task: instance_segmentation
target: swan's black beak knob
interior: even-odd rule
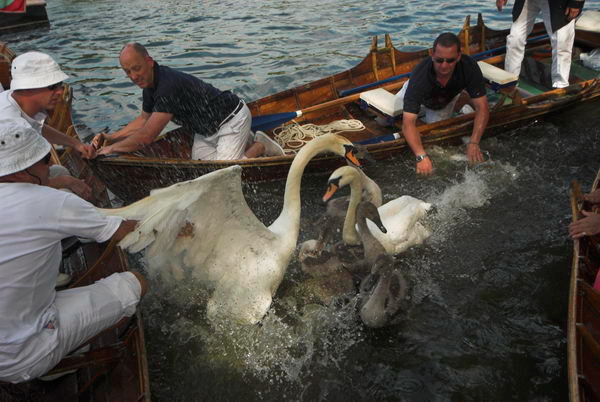
[[[355,147],[351,145],[344,145],[345,151],[345,157],[348,162],[355,166],[360,167],[361,165],[356,155],[356,151],[357,152]]]

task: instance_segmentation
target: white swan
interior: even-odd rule
[[[242,192],[241,179],[241,168],[237,166],[219,170],[196,179],[153,191],[149,196],[129,206],[119,209],[101,210],[107,214],[141,221],[136,230],[123,239],[120,246],[132,252],[137,252],[147,247],[145,254],[150,271],[171,271],[181,278],[191,275],[214,290],[207,304],[208,319],[229,318],[245,323],[256,323],[266,314],[272,301],[272,297],[282,280],[297,243],[300,221],[300,192],[301,176],[309,160],[321,152],[329,151],[345,157],[349,162],[357,164],[352,143],[344,137],[330,134],[319,137],[311,141],[296,155],[289,171],[285,189],[283,208],[278,218],[268,228],[257,218],[248,206]]]
[[[335,179],[329,181],[328,186],[328,191],[335,193],[339,188],[349,184],[350,176],[343,173],[349,170],[355,170],[358,174],[360,179],[360,183],[362,187],[362,195],[361,199],[364,201],[369,201],[377,207],[381,206],[383,202],[382,192],[381,189],[377,183],[366,175],[360,168],[352,166],[345,166],[340,168],[340,175]],[[350,200],[350,196],[345,196],[332,199],[327,203],[327,214],[329,215],[338,217],[342,219],[346,216],[346,212],[348,209]]]
[[[327,213],[332,216],[345,217],[343,228],[343,240],[348,245],[360,245],[361,241],[356,230],[351,222],[356,222],[356,211],[358,204],[361,200],[369,201],[377,207],[382,206],[382,193],[380,188],[377,183],[368,177],[361,169],[350,166],[343,166],[334,171],[328,181],[327,191],[323,198],[327,203]],[[347,185],[351,185],[351,197],[347,196],[331,199],[335,191]]]
[[[420,244],[431,234],[419,221],[431,207],[431,204],[425,202],[410,196],[401,196],[382,205],[378,209],[383,224],[387,229],[387,233],[383,233],[373,222],[368,221],[369,229],[385,249],[387,253],[391,255],[401,253],[413,245]],[[342,232],[342,237],[344,242],[351,245],[360,244],[360,239],[356,227],[356,209],[361,200],[362,182],[359,174],[356,169],[341,167],[334,171],[329,178],[328,183],[339,183],[334,186],[329,185],[326,193],[323,197],[324,201],[328,202],[337,189],[349,184],[351,188],[351,197]]]

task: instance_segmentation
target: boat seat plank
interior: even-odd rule
[[[576,29],[578,29],[593,32],[600,32],[600,10],[584,10],[576,22]]]
[[[515,85],[518,80],[518,76],[517,76],[491,64],[487,63],[483,61],[478,61],[477,63],[481,70],[484,78],[490,85],[493,89],[497,90],[501,88],[510,87]]]
[[[369,106],[376,109],[385,115],[393,118],[402,113],[403,107],[403,99],[398,97],[382,88],[378,88],[376,89],[367,91],[360,93],[360,99]]]

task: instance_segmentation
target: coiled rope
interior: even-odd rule
[[[273,132],[275,140],[279,143],[287,154],[295,154],[309,141],[319,136],[331,133],[335,133],[347,131],[362,131],[365,127],[361,121],[354,119],[339,120],[323,125],[307,124],[301,125],[293,120],[290,124],[274,129]]]

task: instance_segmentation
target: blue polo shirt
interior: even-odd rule
[[[432,58],[428,57],[419,63],[412,72],[404,98],[403,110],[410,113],[419,114],[421,104],[432,110],[440,110],[450,103],[451,100],[463,90],[466,90],[472,99],[481,97],[486,95],[484,79],[480,69],[475,60],[466,55],[462,55],[460,60],[456,64],[455,69],[450,79],[445,87],[444,87],[437,81]]]
[[[169,113],[173,115],[172,121],[196,134],[210,136],[216,133],[224,119],[230,115],[238,106],[240,99],[230,91],[222,91],[190,74],[184,73],[165,66],[161,66],[154,62],[154,79],[153,88],[143,88],[143,111],[147,113],[158,112]]]

